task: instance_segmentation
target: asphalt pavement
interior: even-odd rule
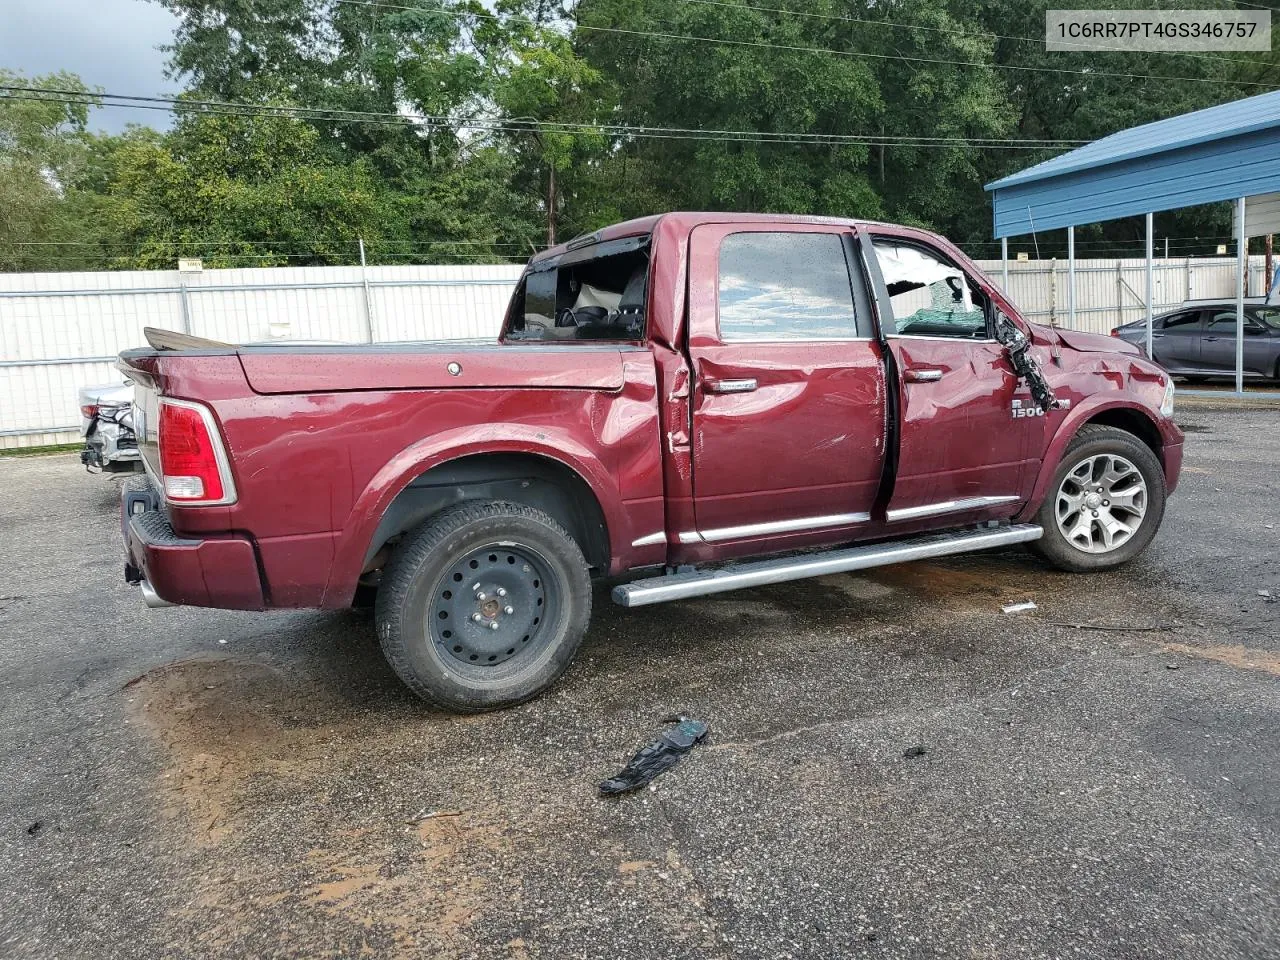
[[[1280,412],[1188,409],[1178,416],[1189,432],[1184,478],[1153,547],[1125,569],[1094,577],[1054,573],[1020,550],[887,568],[624,612],[598,593],[595,619],[576,663],[554,691],[521,708],[466,719],[432,712],[410,697],[382,661],[367,614],[149,610],[122,580],[115,482],[83,473],[72,454],[0,461],[0,957],[24,958],[282,957],[565,958],[1280,958]],[[675,769],[638,794],[605,800],[595,787],[680,713],[708,722],[712,734]],[[1027,599],[1035,611],[1006,615],[1001,606]]]

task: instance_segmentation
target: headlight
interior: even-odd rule
[[[1161,414],[1166,417],[1172,417],[1174,410],[1174,402],[1175,386],[1171,377],[1166,385],[1162,402],[1159,409]]]

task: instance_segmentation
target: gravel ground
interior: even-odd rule
[[[19,958],[245,956],[262,957],[745,958],[1280,957],[1280,558],[1280,433],[1275,410],[1184,412],[1187,466],[1159,538],[1143,557],[1116,573],[1078,578],[1050,571],[1020,551],[904,566],[626,612],[597,597],[597,616],[576,664],[555,691],[520,709],[465,719],[427,712],[403,690],[380,659],[369,618],[355,613],[246,614],[188,609],[150,611],[121,579],[114,483],[80,471],[73,455],[0,462],[0,887],[0,955]],[[681,711],[709,722],[710,740],[647,791],[610,802],[594,786]],[[1031,614],[1002,615],[1001,604],[1031,598]]]

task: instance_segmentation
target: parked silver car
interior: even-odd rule
[[[81,461],[90,472],[96,469],[121,472],[134,471],[141,462],[133,427],[133,387],[131,381],[82,387],[77,394],[82,417],[80,433],[85,440],[85,446],[81,453]]]
[[[1154,317],[1152,332],[1153,359],[1170,373],[1195,381],[1218,377],[1234,377],[1236,364],[1236,305],[1234,299],[1187,301],[1178,309]],[[1280,307],[1268,305],[1260,298],[1250,298],[1245,302],[1245,329],[1243,359],[1243,374],[1246,379],[1280,379]],[[1141,319],[1113,329],[1111,334],[1137,345],[1146,352],[1146,321]]]

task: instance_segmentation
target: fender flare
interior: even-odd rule
[[[624,546],[616,539],[628,528],[621,496],[612,475],[594,454],[563,431],[541,426],[505,423],[455,428],[431,435],[408,446],[391,458],[372,478],[354,502],[346,520],[337,537],[335,555],[321,604],[328,609],[348,606],[365,559],[365,553],[386,510],[413,479],[438,466],[463,457],[493,453],[515,453],[541,457],[557,463],[581,477],[595,497],[604,516],[613,556]]]
[[[1153,429],[1163,437],[1163,432],[1148,408],[1133,400],[1113,394],[1088,397],[1078,406],[1073,407],[1057,428],[1045,450],[1034,485],[1026,503],[1016,518],[1016,522],[1024,522],[1033,518],[1040,508],[1051,480],[1059,465],[1068,445],[1085,424],[1100,414],[1110,410],[1122,409],[1134,412],[1149,421]],[[1163,465],[1163,458],[1158,450],[1157,454]]]

